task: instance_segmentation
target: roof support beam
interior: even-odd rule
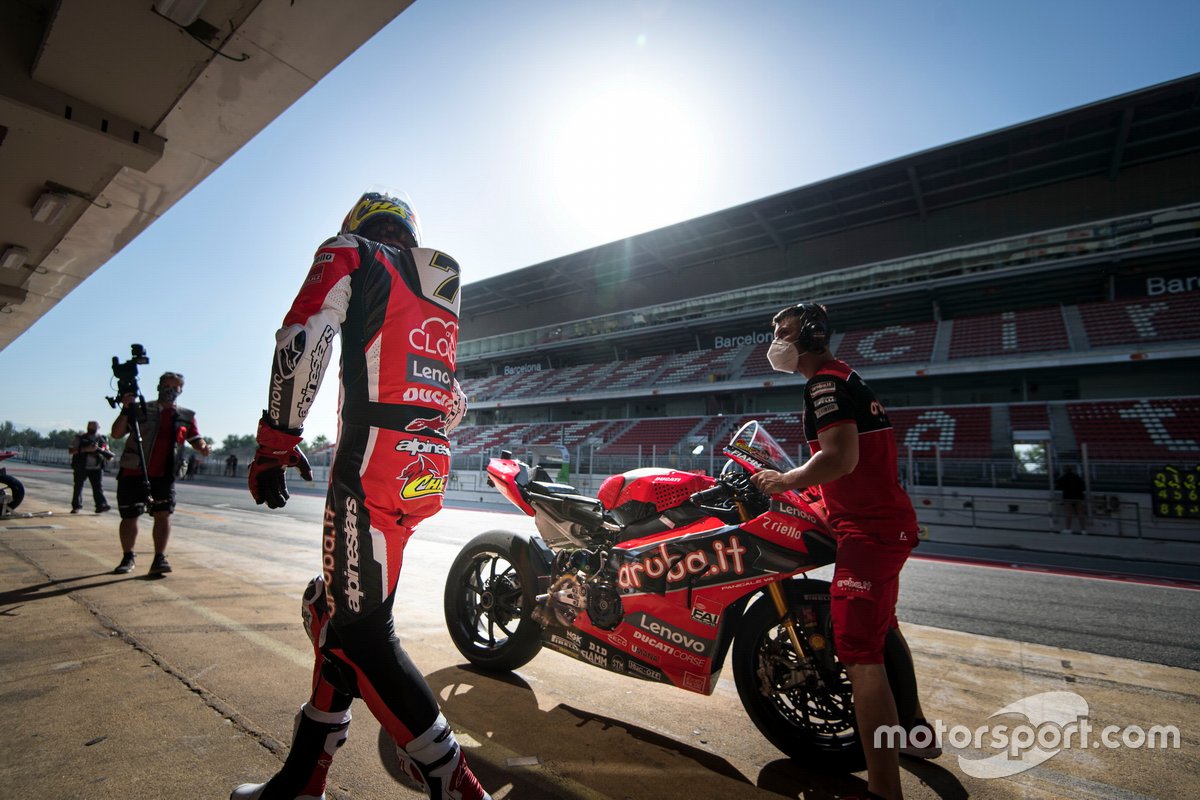
[[[553,275],[555,279],[560,280],[573,286],[579,290],[587,292],[592,291],[593,287],[587,286],[575,277],[569,274],[560,267],[556,266],[553,270]]]
[[[921,220],[927,220],[927,210],[923,196],[918,175],[914,166],[908,166],[906,171],[908,176],[910,186],[912,189]]]
[[[1124,151],[1128,138],[1134,113],[1134,106],[1128,106],[1123,111],[1117,137],[1114,145],[1108,173],[1108,180],[1113,181],[1117,180]]]
[[[757,209],[753,209],[752,214],[754,218],[772,240],[781,252],[786,252],[786,246],[782,239],[777,232],[764,216]]]
[[[632,240],[637,247],[650,256],[650,258],[672,275],[676,274],[677,272],[673,265],[663,258],[659,253],[644,242],[641,237],[633,237]]]
[[[524,303],[519,301],[511,295],[506,292],[502,289],[496,286],[487,286],[486,291],[494,296],[516,308],[523,307]],[[495,311],[500,309],[492,309]],[[491,311],[487,313],[493,313]]]

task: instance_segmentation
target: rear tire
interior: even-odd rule
[[[529,662],[541,649],[541,628],[531,617],[536,597],[537,577],[528,565],[528,559],[515,549],[523,546],[521,538],[510,533],[490,532],[475,538],[460,553],[449,570],[444,596],[444,613],[450,636],[460,653],[475,666],[490,672],[511,671]]]
[[[811,768],[831,772],[853,772],[865,769],[865,759],[856,724],[850,684],[843,664],[835,657],[829,606],[829,585],[826,581],[807,580],[783,582],[789,605],[798,620],[804,618],[801,608],[809,605],[819,622],[816,632],[825,638],[824,649],[814,650],[811,639],[804,645],[817,654],[813,659],[822,684],[804,680],[791,641],[769,596],[762,596],[745,612],[733,650],[734,679],[745,710],[761,733],[783,753]],[[898,708],[911,708],[912,699],[901,680],[892,684]],[[890,660],[903,646],[896,634],[889,632],[885,645],[885,658]]]
[[[25,495],[25,490],[23,485],[19,480],[12,476],[6,474],[0,476],[0,484],[3,484],[5,488],[0,490],[8,495],[8,506],[11,510],[17,508],[23,500]]]

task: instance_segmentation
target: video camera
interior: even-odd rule
[[[148,507],[154,503],[141,435],[139,416],[145,417],[146,404],[137,382],[138,366],[148,364],[149,358],[142,344],[133,343],[131,347],[131,358],[122,363],[116,355],[112,359],[112,370],[118,385],[116,397],[105,397],[112,408],[119,408],[127,395],[135,395],[138,399],[138,403],[122,408],[121,414],[127,417],[131,436],[130,442],[126,446],[126,452],[131,446],[137,452],[141,469],[142,487]]]
[[[132,343],[131,348],[131,358],[122,363],[117,356],[112,356],[112,372],[118,383],[116,397],[105,397],[111,407],[116,408],[120,405],[123,397],[129,394],[141,396],[140,390],[137,380],[139,364],[144,365],[149,363],[149,358],[142,344]]]

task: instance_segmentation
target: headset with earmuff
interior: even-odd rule
[[[827,316],[824,307],[818,304],[809,302],[802,302],[789,309],[785,316],[796,316],[800,319],[798,335],[796,343],[801,352],[821,354],[827,351],[830,331]]]

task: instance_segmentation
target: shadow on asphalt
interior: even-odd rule
[[[601,794],[612,797],[737,797],[737,784],[751,785],[751,781],[721,756],[616,718],[559,705],[543,712],[530,685],[515,674],[488,674],[463,665],[434,672],[426,677],[451,724],[477,732],[499,748],[465,748],[473,769],[483,785],[492,790],[512,786],[505,796],[533,800]],[[831,774],[805,768],[793,760],[782,758],[763,767],[756,784],[759,789],[784,796],[829,800],[849,794],[866,794],[866,782],[855,775]],[[912,764],[907,759],[901,764],[947,800],[965,798],[968,794],[951,773],[928,763]],[[411,788],[388,734],[381,728],[378,743],[381,762],[395,781]],[[574,768],[569,779],[553,774],[554,763],[570,764]],[[577,795],[571,787],[582,785]]]
[[[136,579],[151,579],[158,576],[134,575],[132,574],[117,576],[110,570],[102,572],[59,579],[0,592],[0,607],[66,595],[79,590],[95,588]],[[107,580],[78,584],[77,581],[85,581],[94,578],[107,578]]]

